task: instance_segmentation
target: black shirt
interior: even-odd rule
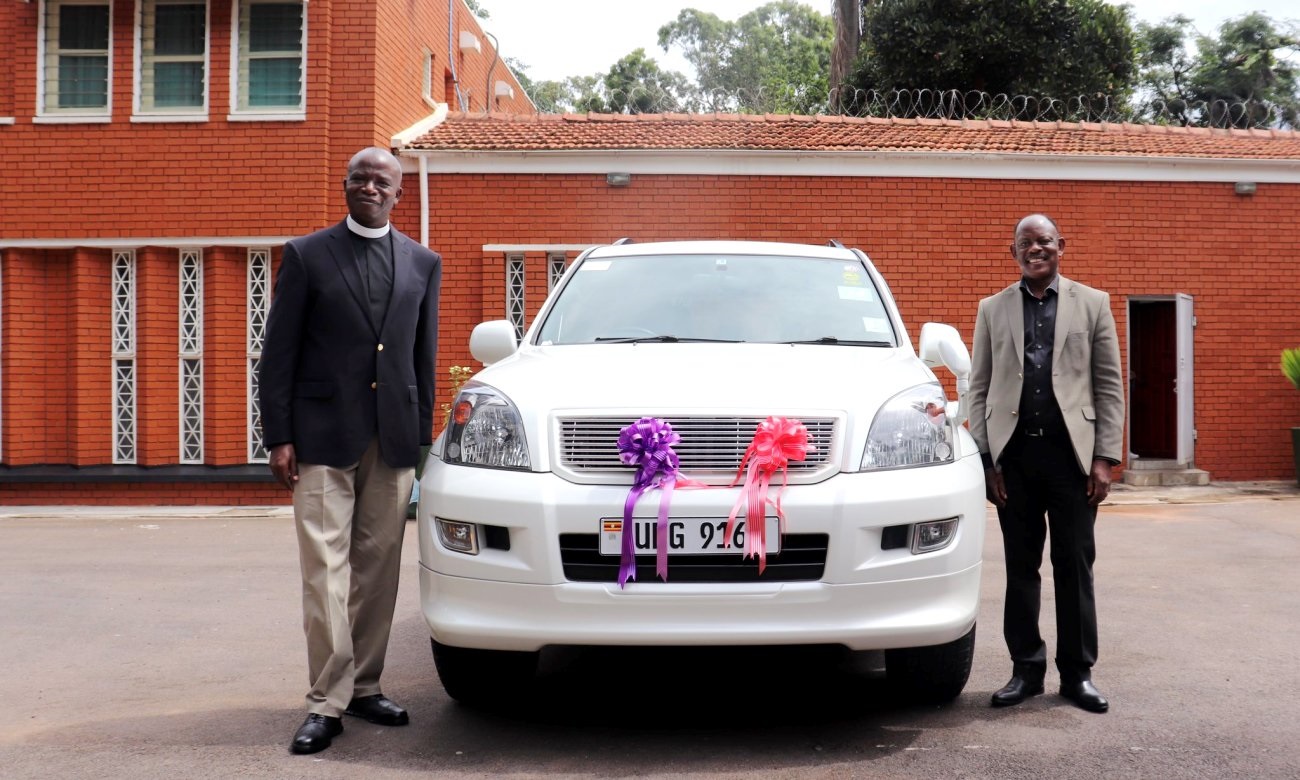
[[[386,235],[378,238],[368,238],[349,231],[353,251],[367,296],[372,321],[376,330],[381,329],[386,315],[393,288],[393,261],[392,234],[391,229]]]
[[[1055,433],[1065,431],[1064,420],[1054,396],[1052,384],[1052,367],[1055,324],[1058,305],[1058,277],[1053,280],[1041,299],[1033,296],[1022,278],[1020,288],[1022,293],[1024,338],[1023,381],[1019,412],[1019,428]]]

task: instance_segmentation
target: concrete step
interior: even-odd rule
[[[1173,469],[1127,468],[1122,475],[1123,484],[1141,487],[1160,486],[1185,486],[1192,485],[1201,486],[1210,484],[1210,475],[1208,471],[1193,468],[1187,469]]]

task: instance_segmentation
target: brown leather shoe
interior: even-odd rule
[[[333,737],[343,732],[342,718],[326,716],[313,713],[308,715],[306,719],[296,732],[291,745],[291,751],[296,754],[309,754],[318,752],[329,747]]]
[[[346,715],[359,717],[371,723],[388,726],[400,726],[409,724],[409,716],[405,710],[381,694],[354,698],[345,711]]]
[[[991,698],[991,706],[996,707],[1003,707],[1017,705],[1030,697],[1042,694],[1045,690],[1042,681],[1030,681],[1018,676],[1013,676],[1005,686],[994,693]]]

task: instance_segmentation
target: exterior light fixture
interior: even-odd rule
[[[612,187],[625,187],[630,185],[631,179],[630,173],[608,173],[606,179],[608,185]]]
[[[1257,186],[1255,182],[1243,181],[1239,181],[1234,184],[1234,192],[1238,195],[1253,195],[1256,191]]]

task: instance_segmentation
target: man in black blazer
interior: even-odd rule
[[[264,442],[273,476],[292,492],[303,581],[304,630],[307,636],[310,689],[306,697],[308,716],[290,744],[294,753],[313,753],[326,748],[343,729],[341,715],[346,714],[384,725],[405,725],[408,713],[383,695],[379,685],[394,611],[406,514],[421,446],[432,443],[437,318],[441,276],[441,258],[391,227],[387,218],[402,194],[400,163],[386,150],[368,147],[351,158],[344,186],[349,216],[336,225],[286,243],[278,272],[261,361],[259,388]]]

